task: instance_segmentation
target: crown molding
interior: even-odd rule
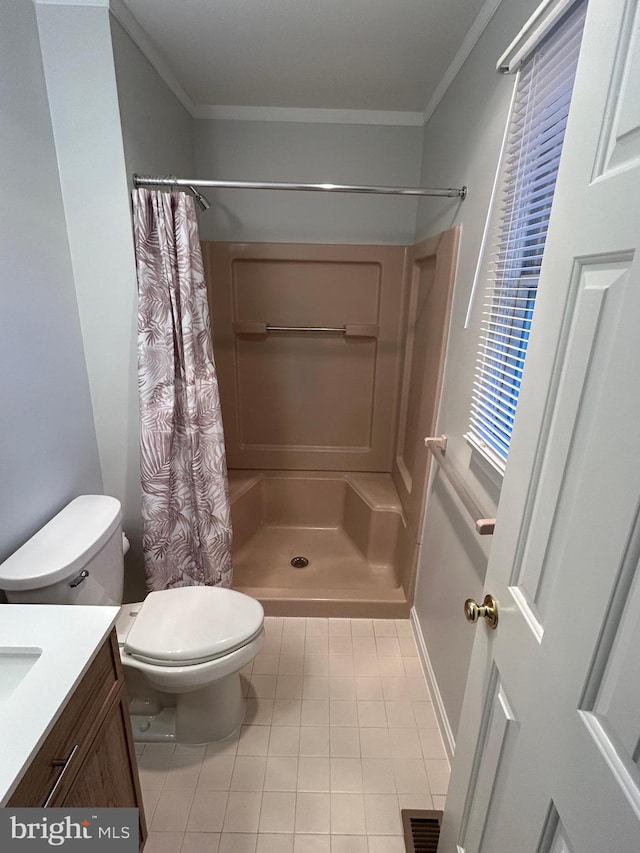
[[[75,6],[96,7],[109,8],[109,0],[33,0],[35,6],[44,5]]]
[[[502,2],[502,0],[486,0],[468,32],[461,46],[441,79],[423,113],[423,124],[426,125],[438,106],[466,60],[469,56]]]
[[[198,119],[308,123],[402,126],[423,127],[423,117],[421,112],[355,110],[337,109],[268,107],[225,105],[196,105],[194,115]]]
[[[158,47],[134,16],[122,0],[97,0],[98,3],[106,2],[110,9],[111,13],[131,38],[168,87],[191,116],[195,118],[196,106],[178,80],[170,66],[166,61]],[[76,0],[76,2],[83,2],[83,0]]]

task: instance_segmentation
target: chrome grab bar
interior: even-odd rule
[[[428,437],[424,438],[425,444],[439,465],[458,497],[474,521],[476,532],[480,535],[490,535],[494,533],[496,518],[486,518],[470,494],[453,468],[445,458],[447,442],[447,437],[443,435],[436,437]]]
[[[371,338],[377,338],[379,334],[379,326],[374,324],[347,324],[338,327],[320,326],[299,326],[279,325],[255,322],[244,322],[234,321],[233,330],[236,335],[246,335],[263,336],[271,333],[338,334],[348,337]]]
[[[333,333],[346,334],[347,330],[346,326],[336,327],[306,327],[302,326],[298,327],[292,326],[284,326],[266,325],[266,332],[294,332],[327,333]]]

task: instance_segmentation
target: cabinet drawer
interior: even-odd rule
[[[8,804],[12,806],[43,806],[63,771],[70,782],[80,766],[89,747],[92,736],[119,689],[119,668],[114,657],[114,648],[117,655],[117,645],[112,634],[111,641],[105,642],[94,659],[13,794]],[[63,764],[69,760],[66,768]]]

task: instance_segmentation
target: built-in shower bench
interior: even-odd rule
[[[309,615],[376,616],[407,616],[408,608],[403,569],[411,560],[411,545],[399,498],[390,474],[360,472],[232,471],[229,476],[234,534],[234,586],[260,599],[268,613]]]

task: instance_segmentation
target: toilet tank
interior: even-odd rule
[[[113,497],[101,495],[84,495],[74,499],[0,566],[0,586],[11,603],[119,605],[122,600],[124,565],[120,502]]]

